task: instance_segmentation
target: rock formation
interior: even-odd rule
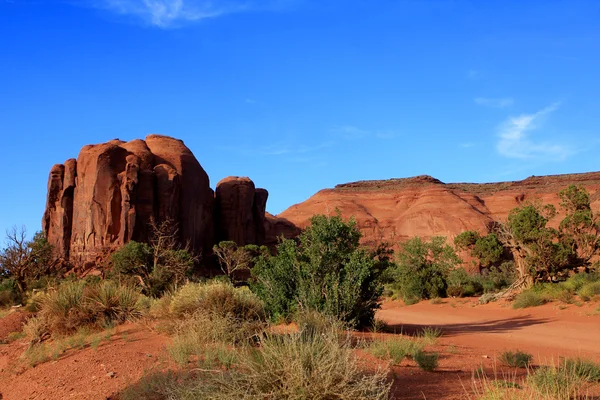
[[[293,235],[298,231],[288,222],[266,218],[265,212],[268,193],[263,189],[256,189],[251,179],[233,177],[224,179],[217,187],[217,198],[210,187],[208,176],[194,156],[182,141],[165,136],[149,135],[146,139],[127,142],[113,140],[103,144],[83,146],[76,162],[74,158],[52,167],[49,178],[46,208],[42,223],[44,232],[60,258],[79,268],[87,268],[98,264],[111,252],[131,240],[148,241],[151,235],[149,223],[153,217],[158,221],[170,220],[176,223],[181,243],[189,245],[192,251],[208,255],[217,240],[233,240],[240,244],[268,244],[265,233]]]
[[[256,189],[254,184],[248,177],[226,177],[216,185],[216,202],[215,207],[217,241],[228,240],[234,241],[239,245],[258,243],[264,243],[265,239],[264,227],[265,219],[265,211],[268,192],[263,189]]]
[[[522,181],[481,184],[447,184],[428,176],[380,181],[363,181],[339,185],[332,189],[321,190],[303,203],[294,205],[278,215],[301,228],[307,226],[312,215],[332,213],[337,207],[345,218],[354,216],[363,234],[363,243],[375,243],[382,239],[396,243],[415,236],[428,237],[442,235],[452,239],[464,230],[475,230],[486,234],[489,221],[506,221],[509,211],[527,200],[553,204],[560,210],[558,192],[571,184],[583,185],[592,194],[592,208],[600,211],[600,172],[528,178]],[[555,227],[565,214],[560,214],[549,223]]]

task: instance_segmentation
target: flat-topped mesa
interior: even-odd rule
[[[521,181],[489,183],[444,183],[427,175],[409,178],[355,182],[339,185],[332,189],[321,190],[305,201],[292,206],[278,215],[298,227],[307,227],[313,214],[332,214],[337,208],[344,218],[354,217],[363,235],[363,243],[375,245],[383,240],[397,243],[416,236],[427,238],[434,236],[446,236],[450,241],[457,235],[466,230],[474,230],[485,234],[491,222],[507,220],[510,210],[529,201],[539,201],[546,204],[553,204],[559,212],[558,216],[550,221],[550,225],[556,227],[564,215],[560,207],[559,192],[572,184],[582,185],[590,192],[593,210],[600,210],[600,172],[589,173],[530,177]]]
[[[146,242],[151,238],[150,221],[172,221],[177,225],[180,243],[189,245],[193,252],[208,255],[217,240],[233,240],[240,244],[265,244],[265,232],[270,226],[265,214],[267,191],[255,188],[250,178],[226,178],[219,184],[215,206],[215,194],[210,187],[208,176],[198,161],[181,140],[159,135],[149,135],[145,141],[137,139],[126,143],[117,139],[101,144],[83,146],[77,160],[72,159],[52,167],[49,178],[46,208],[42,223],[44,232],[55,250],[56,256],[76,267],[85,269],[100,264],[110,253],[131,240]],[[215,219],[224,223],[216,230]]]

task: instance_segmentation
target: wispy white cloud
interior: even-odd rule
[[[533,114],[524,114],[514,117],[510,117],[503,123],[499,129],[498,134],[499,139],[497,145],[497,150],[500,155],[511,158],[527,159],[562,160],[574,154],[575,150],[568,144],[540,140],[532,138],[531,132],[538,130],[543,124],[546,118],[552,113],[558,109],[559,103],[555,103]]]
[[[392,139],[397,136],[394,132],[390,131],[375,131],[363,129],[352,125],[344,125],[334,129],[333,132],[341,136],[345,139],[352,140],[360,139],[368,137],[374,137],[380,139]]]
[[[255,0],[91,0],[94,7],[101,8],[114,12],[120,15],[134,17],[146,24],[162,28],[168,28],[177,27],[187,23],[196,22],[229,14],[257,10],[279,10],[290,4],[295,0],[265,0],[261,1]]]
[[[464,143],[460,143],[459,146],[463,148],[471,148],[475,146],[475,143],[471,142],[466,142]]]
[[[474,99],[476,104],[487,107],[498,108],[504,108],[512,106],[514,104],[514,100],[511,98],[492,98],[478,97]]]

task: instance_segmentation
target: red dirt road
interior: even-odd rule
[[[566,306],[553,303],[540,307],[515,310],[505,303],[495,303],[479,306],[474,299],[464,300],[447,299],[445,303],[436,305],[424,302],[411,306],[404,306],[399,302],[387,302],[376,315],[388,324],[392,330],[409,334],[416,333],[428,326],[438,327],[443,331],[443,335],[431,350],[440,352],[440,367],[436,372],[426,373],[419,370],[408,360],[393,369],[399,379],[395,387],[395,396],[402,399],[461,399],[470,397],[472,372],[482,366],[487,374],[516,374],[513,369],[503,367],[495,360],[502,351],[519,349],[534,355],[534,364],[557,364],[560,357],[583,357],[600,362],[600,314],[597,310],[598,304],[587,304],[580,307],[573,305]]]

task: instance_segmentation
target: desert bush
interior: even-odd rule
[[[533,359],[533,355],[517,350],[515,351],[506,351],[500,354],[499,359],[501,363],[507,366],[518,368],[525,368],[529,367]]]
[[[418,336],[420,337],[423,342],[429,345],[432,345],[436,343],[439,337],[440,337],[444,334],[440,328],[429,327],[425,327],[420,331]]]
[[[581,289],[585,284],[592,282],[600,281],[600,275],[593,273],[576,273],[571,276],[564,282],[562,284],[565,288],[575,293]]]
[[[229,374],[212,375],[213,379],[212,385],[202,381],[192,388],[182,389],[190,397],[216,399],[307,399],[387,399],[390,387],[386,379],[386,371],[366,372],[359,367],[356,357],[347,341],[340,342],[337,330],[321,335],[305,335],[301,332],[282,335],[269,334],[264,337],[259,350],[248,352],[239,360],[240,369]],[[180,395],[174,398],[185,398]]]
[[[294,322],[298,325],[299,330],[305,335],[320,335],[325,334],[333,330],[343,332],[346,328],[344,323],[331,316],[319,312],[314,310],[301,310],[296,313],[293,318]]]
[[[567,358],[561,363],[560,368],[561,368],[583,380],[587,382],[595,382],[600,381],[600,364],[594,362],[590,360],[586,360],[581,358],[572,359],[574,358]]]
[[[126,280],[130,283],[139,284],[146,295],[158,297],[172,287],[182,284],[190,274],[197,259],[188,249],[180,247],[176,225],[169,221],[157,223],[153,219],[150,224],[152,232],[151,237],[151,245],[134,241],[130,241],[111,255],[111,277],[118,277],[119,281]]]
[[[384,360],[388,360],[395,365],[401,363],[406,358],[413,358],[417,351],[422,351],[424,346],[422,342],[399,336],[401,337],[396,337],[386,340],[376,340],[370,343],[367,348],[367,351],[377,358]]]
[[[544,366],[528,373],[527,383],[537,398],[551,400],[569,400],[576,396],[584,381],[571,370],[555,366]]]
[[[253,279],[250,287],[264,302],[271,319],[290,319],[296,311],[309,309],[316,310],[341,320],[354,326],[368,326],[373,319],[375,310],[378,308],[382,289],[380,278],[384,264],[376,254],[360,248],[359,241],[361,235],[354,219],[347,222],[338,215],[331,217],[316,215],[311,220],[311,224],[299,237],[297,242],[293,240],[284,240],[278,245],[276,257],[263,254],[258,257],[252,271]]]
[[[15,281],[12,279],[2,279],[0,282],[0,308],[8,307],[22,303],[22,296]]]
[[[123,323],[126,319],[136,317],[140,315],[140,308],[144,306],[140,300],[143,298],[140,294],[139,290],[129,286],[123,285],[110,281],[104,281],[98,285],[86,287],[85,302],[89,304],[89,308],[93,315],[97,323],[106,324],[117,323],[115,324]]]
[[[258,321],[245,321],[235,320],[230,316],[200,311],[179,322],[176,328],[172,343],[167,348],[175,361],[181,364],[187,363],[193,355],[205,364],[214,364],[214,358],[210,355],[234,354],[235,350],[233,346],[242,344],[249,344],[266,326]],[[216,359],[223,360],[223,356]]]
[[[262,302],[256,295],[246,288],[235,288],[231,283],[216,281],[203,283],[188,283],[182,287],[171,296],[169,303],[169,311],[172,316],[179,318],[194,314],[199,311],[225,316],[244,321],[265,320],[265,310]]]
[[[581,299],[585,301],[589,300],[595,296],[600,295],[600,281],[595,281],[597,282],[591,282],[587,283],[580,288],[577,292]]]
[[[513,308],[517,309],[519,308],[523,308],[540,306],[546,303],[546,299],[538,293],[532,290],[526,290],[521,293],[515,297],[513,304]]]
[[[453,248],[445,243],[445,237],[435,237],[428,241],[424,241],[420,238],[416,237],[400,245],[396,265],[391,274],[395,281],[390,286],[399,293],[407,304],[413,304],[422,299],[429,299],[437,297],[446,297],[448,284],[447,280],[449,273],[461,262]]]
[[[425,371],[432,371],[436,369],[438,365],[439,355],[438,353],[427,352],[422,350],[417,350],[413,355],[414,360],[421,369]]]
[[[83,327],[91,327],[98,328],[109,324],[120,323],[129,318],[139,316],[141,312],[139,306],[140,294],[138,290],[128,286],[109,281],[103,281],[98,284],[89,284],[83,280],[73,282],[65,282],[56,288],[39,295],[35,299],[38,316],[28,321],[27,326],[31,325],[28,329],[31,333],[30,337],[33,342],[45,334],[70,334]]]

